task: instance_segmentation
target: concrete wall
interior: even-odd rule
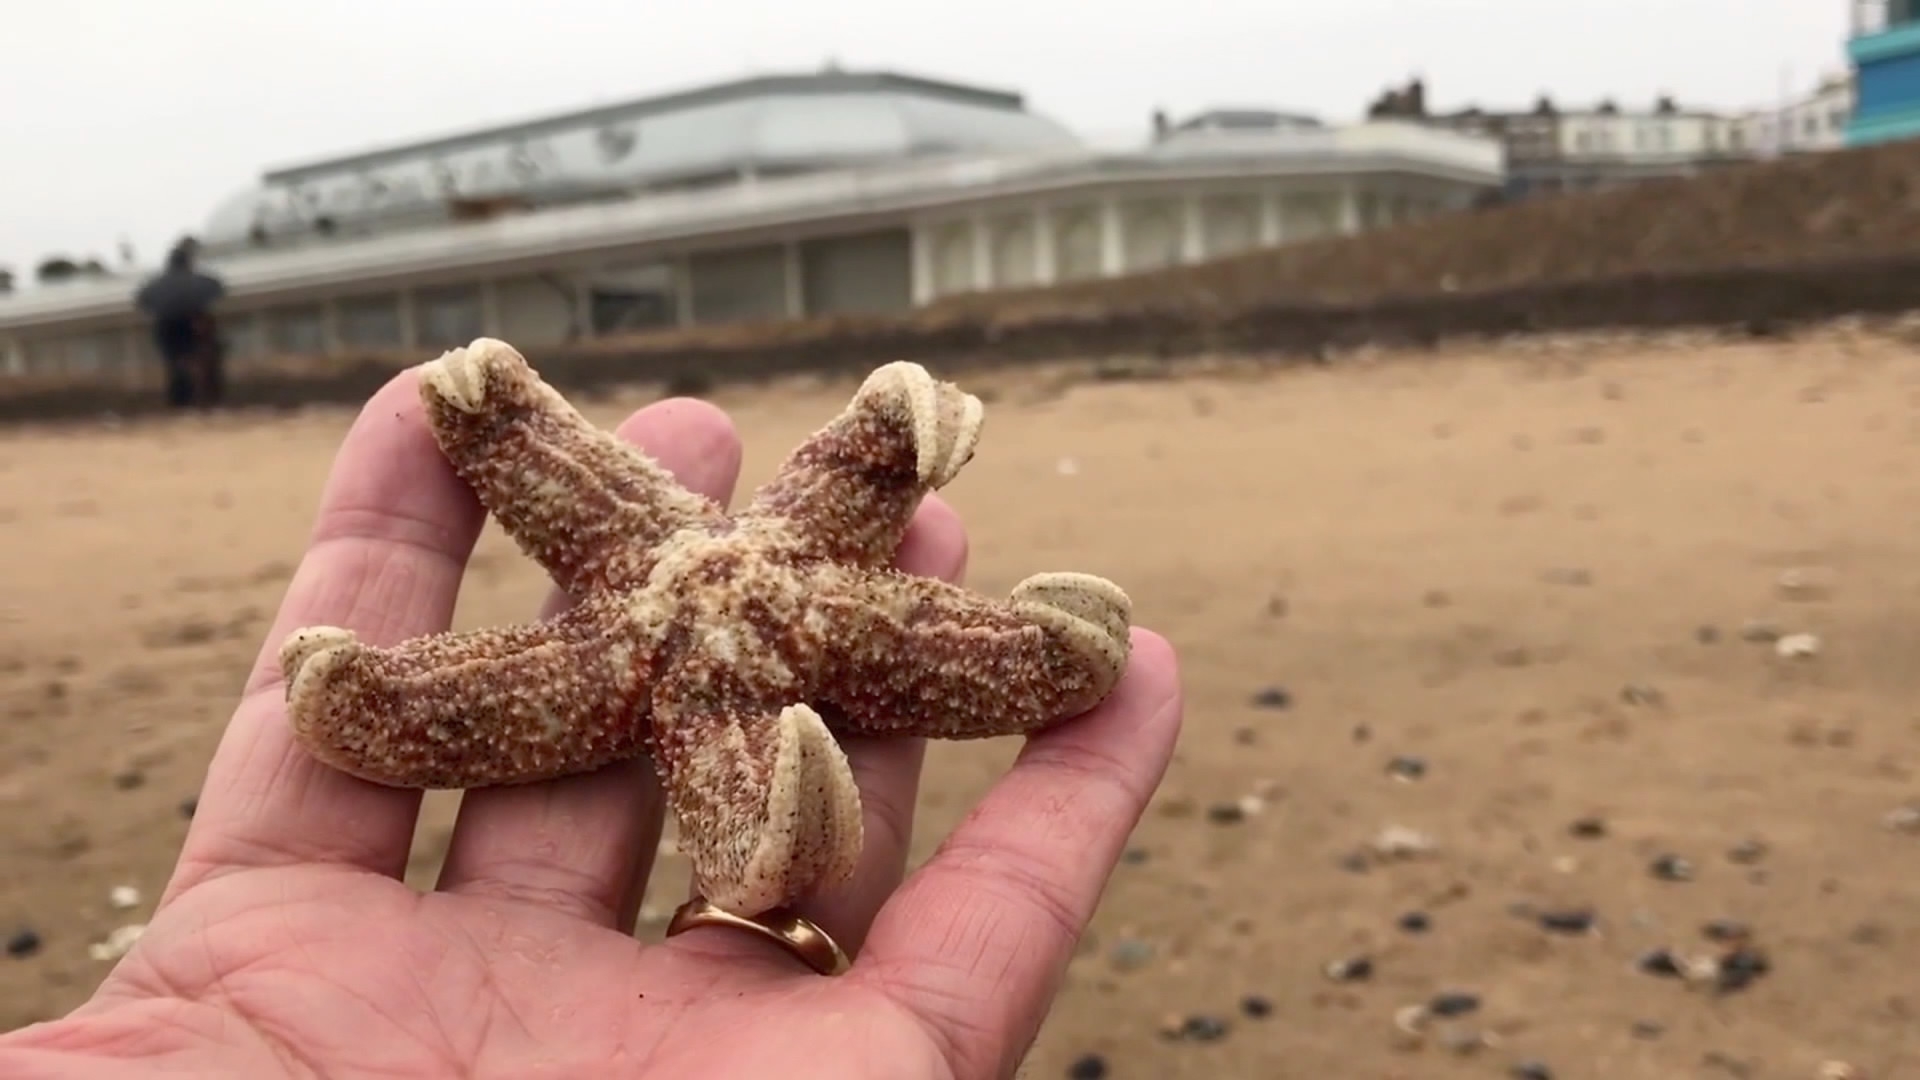
[[[789,314],[789,251],[786,245],[777,244],[694,255],[689,260],[692,320],[699,324],[714,324],[784,318]]]
[[[911,233],[903,227],[873,232],[805,241],[799,251],[804,310],[807,315],[850,314],[881,314],[902,312],[912,308],[912,262]]]

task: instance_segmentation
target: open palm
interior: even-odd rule
[[[1076,941],[1171,754],[1182,711],[1173,654],[1161,638],[1136,630],[1129,674],[1096,712],[1029,740],[1014,767],[922,868],[904,875],[923,747],[917,740],[848,741],[865,809],[865,850],[852,882],[802,909],[857,957],[846,976],[823,979],[760,939],[708,927],[650,946],[630,937],[664,816],[649,764],[620,764],[583,777],[469,793],[463,801],[437,888],[422,895],[402,882],[421,794],[367,784],[317,764],[292,742],[273,645],[296,625],[337,624],[378,645],[445,628],[484,513],[432,443],[409,371],[388,384],[364,409],[337,456],[313,537],[208,775],[198,814],[147,933],[86,1004],[67,1017],[0,1036],[0,1075],[395,1076],[796,1076],[987,1077],[1010,1075],[1038,1030]],[[619,429],[694,489],[726,502],[739,472],[740,443],[724,413],[697,401],[670,400],[638,412]],[[903,570],[958,580],[967,546],[957,515],[933,496],[921,508],[897,558]]]

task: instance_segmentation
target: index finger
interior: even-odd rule
[[[440,452],[421,411],[414,368],[392,378],[362,409],[338,450],[323,493],[309,545],[248,679],[242,701],[214,754],[176,872],[162,903],[213,874],[265,865],[307,861],[354,865],[398,876],[404,867],[422,793],[370,784],[320,764],[295,742],[285,719],[277,649],[289,631],[314,623],[346,626],[381,644],[448,628],[468,554],[483,525],[484,510]]]
[[[1030,1044],[1126,842],[1170,762],[1183,709],[1176,655],[1163,637],[1136,628],[1128,670],[1108,700],[1087,715],[1030,738],[1012,768],[883,909],[850,976],[867,980],[917,1016],[944,1050],[957,1075],[1003,1075]]]

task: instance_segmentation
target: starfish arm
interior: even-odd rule
[[[819,684],[836,732],[865,735],[910,735],[956,739],[1030,733],[1084,712],[1101,702],[1118,682],[1130,657],[1130,600],[1112,582],[1082,573],[1038,574],[1015,587],[1008,601],[996,601],[943,582],[888,572],[869,572],[851,587],[821,587],[818,605],[827,645]]]
[[[679,845],[691,860],[695,889],[712,904],[743,917],[752,917],[849,878],[861,852],[863,826],[859,794],[849,764],[819,715],[804,703],[771,708],[701,700],[684,685],[663,687],[654,700],[654,758],[679,826]]]
[[[434,435],[452,465],[525,552],[547,570],[558,585],[576,598],[597,587],[616,588],[638,582],[647,571],[650,549],[677,530],[715,518],[721,509],[709,500],[687,490],[646,454],[591,424],[535,373],[522,355],[502,341],[482,338],[422,366],[419,391]]]
[[[791,453],[777,475],[757,492],[745,515],[781,519],[791,527],[808,553],[838,562],[875,568],[889,564],[923,495],[950,482],[973,455],[983,420],[982,402],[949,383],[937,381],[919,364],[896,362],[882,366],[865,380],[846,410]]]
[[[390,786],[418,788],[467,788],[532,781],[583,772],[642,753],[650,649],[619,627],[618,598],[602,594],[550,620],[515,627],[427,636],[384,649],[363,644],[349,630],[311,626],[291,633],[279,654],[287,682],[287,717],[298,740],[320,761],[363,779]]]

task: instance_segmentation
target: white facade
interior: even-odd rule
[[[1648,163],[1691,160],[1738,152],[1731,119],[1701,111],[1626,111],[1608,112],[1592,110],[1560,113],[1559,150],[1562,159],[1572,162],[1605,159]]]
[[[1850,75],[1828,77],[1811,93],[1778,108],[1752,111],[1735,119],[1734,124],[1752,153],[1761,156],[1842,149],[1855,104],[1855,85]]]
[[[231,226],[206,261],[230,286],[219,316],[237,365],[260,356],[441,348],[489,334],[532,349],[653,327],[903,311],[953,293],[1032,286],[1137,272],[1325,235],[1348,233],[1461,208],[1502,180],[1504,158],[1497,142],[1403,123],[1377,122],[1346,127],[1205,125],[1179,130],[1130,153],[1106,153],[1046,136],[1010,149],[880,154],[783,174],[736,169],[721,182],[530,206],[477,222],[386,218],[361,232],[350,218],[331,230],[283,229],[267,243],[233,243],[233,200],[215,214]],[[0,299],[0,373],[126,372],[129,378],[149,378],[156,367],[145,326],[130,308],[136,278],[114,277],[43,286]]]

